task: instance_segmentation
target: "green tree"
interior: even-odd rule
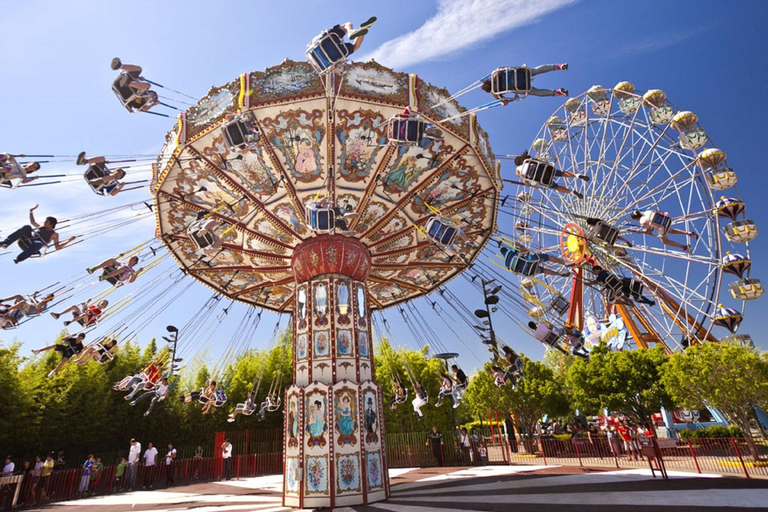
[[[557,375],[566,375],[568,370],[577,358],[577,357],[563,353],[562,351],[547,347],[542,362],[553,371]]]
[[[509,412],[513,413],[523,433],[530,434],[534,426],[544,415],[561,416],[569,413],[570,405],[562,376],[556,375],[547,365],[524,358],[523,376],[514,389],[511,383],[497,388],[489,371],[483,371],[473,377],[465,394],[466,399],[473,413],[479,418],[487,417],[488,410],[494,410],[504,413]]]
[[[642,422],[649,421],[651,415],[662,408],[674,405],[665,387],[661,382],[661,376],[668,359],[661,346],[647,350],[612,352],[602,344],[593,350],[588,361],[580,359],[572,364],[567,373],[566,382],[576,408],[585,413],[592,414],[600,413],[604,408],[630,416],[638,416]]]
[[[768,405],[768,362],[747,348],[711,343],[704,343],[689,347],[685,352],[673,354],[663,373],[662,381],[673,399],[681,406],[692,408],[714,407],[718,409],[734,424],[738,426],[747,438],[753,453],[757,459],[758,453],[751,436],[750,419],[755,407]]]

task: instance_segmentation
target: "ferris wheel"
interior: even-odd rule
[[[746,209],[736,190],[737,173],[728,166],[725,153],[714,144],[694,113],[678,110],[660,89],[639,93],[630,82],[621,82],[612,89],[596,86],[566,102],[542,127],[528,151],[516,160],[518,185],[514,209],[515,237],[509,244],[521,247],[536,260],[566,262],[560,269],[540,274],[528,266],[509,267],[519,275],[521,294],[528,306],[528,314],[541,322],[583,330],[588,346],[602,340],[614,349],[663,345],[668,352],[693,342],[714,341],[725,332],[712,329],[719,325],[734,334],[743,317],[745,301],[758,298],[764,293],[760,280],[750,278],[749,242],[757,235],[757,225],[746,217]]]

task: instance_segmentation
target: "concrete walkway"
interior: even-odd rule
[[[340,512],[455,512],[459,511],[572,512],[594,511],[599,507],[618,507],[622,512],[723,510],[768,510],[768,480],[671,472],[669,481],[652,478],[649,469],[612,470],[557,466],[518,465],[468,468],[424,468],[391,470],[392,497],[389,501],[363,506],[336,508]],[[55,510],[59,512],[119,512],[124,511],[183,512],[229,512],[279,512],[291,510],[281,506],[282,477],[278,475],[223,482],[198,484],[181,488],[148,492],[142,491],[54,504],[39,510]]]

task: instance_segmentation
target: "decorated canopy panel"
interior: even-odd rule
[[[290,261],[295,247],[316,235],[306,220],[307,204],[324,200],[352,211],[345,235],[356,238],[370,250],[372,265],[368,280],[373,308],[383,308],[427,293],[453,277],[475,259],[495,230],[497,201],[501,183],[487,135],[445,89],[439,89],[404,73],[396,73],[375,63],[351,64],[343,77],[321,80],[306,63],[287,61],[277,67],[242,75],[239,79],[210,91],[199,103],[180,116],[155,165],[154,190],[159,234],[180,265],[192,276],[232,299],[279,311],[291,307],[295,283]],[[386,121],[407,107],[442,130],[442,138],[429,139],[414,147],[388,143]],[[245,150],[229,149],[221,128],[234,114],[250,112],[260,136],[259,142]],[[440,215],[460,228],[451,245],[438,245],[424,231],[429,220]],[[222,243],[201,250],[188,231],[197,222],[206,222]]]

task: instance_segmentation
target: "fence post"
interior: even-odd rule
[[[572,437],[571,441],[575,449],[579,463],[580,467],[583,467],[583,464],[581,459],[580,452],[578,447],[578,443],[574,442],[577,440],[573,438]]]
[[[699,474],[701,474],[702,473],[697,459],[694,451],[690,442],[690,439],[686,439],[691,455],[695,464],[696,469]]]
[[[738,446],[735,440],[735,438],[731,438],[731,441],[734,448],[741,464],[743,470],[746,477],[747,478],[751,478],[748,472],[745,464],[738,448]]]
[[[541,436],[538,436],[538,443],[542,453],[543,461],[545,466],[547,465],[546,456],[544,448],[544,444],[542,438],[541,440]]]

